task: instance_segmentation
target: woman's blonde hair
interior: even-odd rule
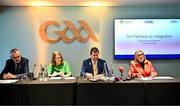
[[[134,59],[136,62],[137,59],[137,55],[138,57],[139,52],[143,53],[145,60],[146,58],[143,50],[136,50],[134,54]]]
[[[60,55],[61,59],[61,64],[63,64],[63,58],[60,52],[61,51],[54,51],[52,54],[51,62],[54,66],[56,63],[54,60],[56,55]]]

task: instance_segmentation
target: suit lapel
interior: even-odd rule
[[[98,74],[100,69],[100,67],[99,69],[100,63],[99,59],[98,58],[97,64],[97,68]]]
[[[90,71],[92,71],[93,74],[93,67],[91,59],[89,59],[88,64],[88,65],[90,68],[89,67]]]

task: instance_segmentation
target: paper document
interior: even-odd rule
[[[110,82],[111,81],[114,81],[115,77],[109,77]]]
[[[61,80],[63,78],[61,77],[51,77],[48,79],[53,80]]]
[[[92,78],[88,80],[95,82],[98,81],[100,81],[100,79]]]
[[[64,77],[66,78],[62,78],[66,80],[71,79],[75,79],[75,77]]]
[[[4,81],[5,80],[0,80],[0,83]]]
[[[150,77],[144,77],[140,78],[137,79],[141,80],[152,80],[154,78]]]
[[[167,76],[157,76],[159,77],[154,77],[154,79],[175,79],[173,77]]]
[[[14,83],[18,81],[19,80],[1,80],[0,83]]]

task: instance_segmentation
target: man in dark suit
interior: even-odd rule
[[[108,67],[105,60],[99,58],[99,52],[98,48],[94,47],[92,49],[91,47],[90,54],[90,58],[87,59],[83,61],[82,69],[81,70],[81,76],[84,76],[88,79],[94,78],[98,79],[100,78],[105,74],[107,77],[109,74],[109,72]]]
[[[11,59],[8,59],[6,62],[6,64],[1,74],[1,77],[4,79],[19,78],[21,78],[24,74],[29,72],[29,64],[28,59],[27,59],[23,57],[21,57],[20,51],[16,48],[15,48],[10,51],[11,57],[10,55]]]

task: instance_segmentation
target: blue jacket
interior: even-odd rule
[[[89,59],[84,60],[82,66],[81,73],[80,74],[82,77],[83,73],[92,73],[93,75],[93,67],[92,63],[91,58],[87,58]],[[98,59],[97,63],[98,73],[99,74],[103,74],[104,73],[105,74],[106,73],[106,75],[109,75],[109,71],[106,61],[101,59]],[[108,71],[105,72],[106,69]]]

